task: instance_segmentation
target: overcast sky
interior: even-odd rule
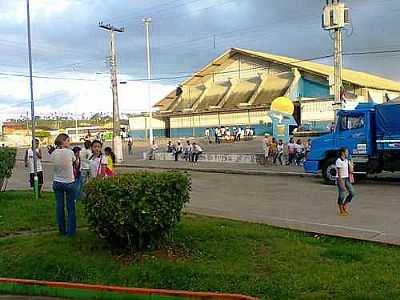
[[[56,112],[86,113],[100,111],[109,112],[113,109],[109,78],[109,68],[106,63],[109,52],[109,33],[98,28],[98,21],[126,27],[126,32],[117,34],[119,80],[135,80],[119,87],[121,112],[139,112],[147,109],[146,59],[143,17],[152,17],[152,55],[153,77],[163,79],[152,82],[151,97],[153,102],[159,100],[176,86],[183,78],[169,79],[194,72],[227,49],[233,47],[248,48],[301,59],[321,56],[332,53],[332,43],[328,34],[321,29],[321,11],[325,1],[319,0],[140,0],[31,0],[33,57],[34,63],[34,74],[45,78],[35,78],[34,84],[38,115]],[[0,119],[27,113],[29,109],[29,83],[27,79],[6,74],[28,74],[26,38],[26,0],[0,0]],[[398,24],[400,16],[400,0],[348,0],[344,2],[351,8],[352,28],[347,29],[344,45],[344,52],[400,49],[400,30]],[[377,74],[400,81],[400,53],[344,57],[345,67]],[[331,60],[322,60],[323,64]]]

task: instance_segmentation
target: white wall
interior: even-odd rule
[[[143,130],[149,127],[149,117],[145,116],[135,116],[130,118],[129,119],[129,130]],[[164,121],[154,118],[152,118],[152,125],[153,129],[164,129],[165,125]]]

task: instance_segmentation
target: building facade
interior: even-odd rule
[[[215,59],[188,79],[183,82],[173,91],[155,105],[157,112],[153,113],[152,127],[155,137],[180,137],[203,136],[205,129],[224,126],[231,127],[253,128],[258,136],[272,131],[272,122],[267,114],[274,99],[281,96],[290,98],[295,106],[294,116],[298,125],[305,124],[316,130],[325,130],[334,118],[333,105],[333,67],[327,65],[259,52],[241,49],[232,48]],[[360,102],[372,102],[381,103],[400,95],[400,83],[370,74],[344,69],[343,74],[343,96],[350,108]],[[149,127],[149,122],[147,114],[139,114],[130,118],[130,134],[135,137],[140,138],[145,137]]]

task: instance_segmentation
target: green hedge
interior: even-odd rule
[[[187,174],[169,171],[159,173],[141,172],[105,178],[96,178],[88,182],[84,188],[85,197],[83,201],[90,226],[97,233],[98,237],[106,239],[114,246],[133,249],[140,249],[157,247],[163,242],[169,239],[175,226],[179,222],[183,207],[190,199],[191,180]]]
[[[12,174],[12,171],[15,165],[16,157],[17,150],[15,148],[1,147],[0,148],[0,191],[4,190],[3,189],[3,183],[4,183],[6,179],[10,178]]]

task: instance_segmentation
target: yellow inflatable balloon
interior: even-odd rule
[[[271,106],[271,111],[281,112],[282,113],[286,113],[292,115],[294,111],[294,106],[292,101],[287,97],[279,97],[272,101]]]

